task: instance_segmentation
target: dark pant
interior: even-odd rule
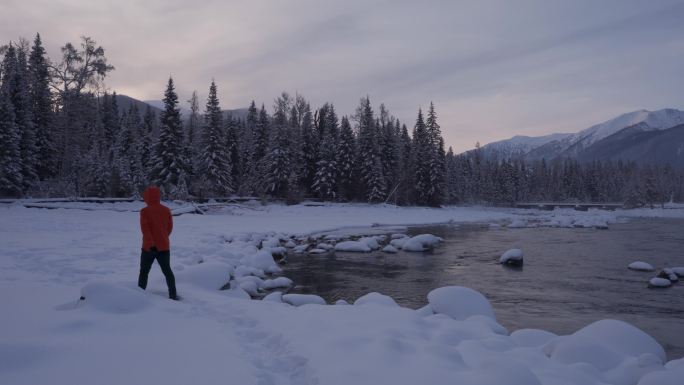
[[[139,277],[138,282],[138,286],[143,289],[146,289],[148,279],[148,275],[155,259],[157,260],[166,279],[170,299],[171,298],[175,298],[177,295],[175,283],[175,278],[170,266],[170,251],[158,251],[154,246],[148,251],[142,250],[141,256]]]

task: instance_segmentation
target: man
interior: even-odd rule
[[[170,266],[170,253],[169,236],[172,232],[173,224],[171,212],[168,207],[161,204],[160,199],[160,190],[155,186],[150,186],[144,192],[143,197],[147,206],[140,211],[140,223],[143,239],[138,286],[146,290],[148,276],[155,258],[159,264],[166,279],[168,289],[169,299],[178,300],[175,284],[175,278]]]

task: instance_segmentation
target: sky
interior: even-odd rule
[[[417,110],[434,102],[446,143],[458,152],[516,135],[540,135],[556,132],[575,132],[623,113],[639,109],[684,108],[684,0],[554,0],[374,1],[280,0],[264,1],[114,0],[0,0],[0,45],[24,37],[30,39],[39,31],[51,59],[59,60],[59,48],[67,42],[77,43],[81,35],[90,36],[104,47],[109,63],[117,67],[105,80],[109,89],[143,100],[161,99],[169,75],[173,76],[181,101],[185,102],[195,89],[204,100],[212,78],[217,82],[222,109],[246,107],[252,99],[272,110],[273,99],[283,91],[305,96],[315,109],[326,102],[334,103],[339,114],[352,114],[361,97],[368,94],[377,112],[380,102],[411,129],[415,123]]]

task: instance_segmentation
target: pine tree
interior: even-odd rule
[[[446,168],[444,144],[433,103],[431,101],[426,122],[426,127],[429,139],[431,150],[430,159],[429,182],[432,188],[427,203],[431,206],[439,206],[444,198],[445,192]]]
[[[433,147],[431,146],[429,133],[427,131],[421,110],[419,110],[417,119],[413,134],[412,157],[413,182],[415,187],[416,197],[416,203],[420,205],[429,205],[434,195],[434,188],[430,178],[433,156]]]
[[[211,82],[205,113],[205,119],[203,131],[202,150],[200,154],[200,161],[198,167],[198,173],[202,194],[215,194],[222,195],[232,193],[234,188],[231,171],[231,167],[229,155],[227,149],[227,143],[226,136],[223,129],[222,114],[219,104],[216,85],[214,81]]]
[[[338,184],[341,197],[346,200],[351,200],[354,198],[355,186],[355,180],[354,175],[355,167],[356,145],[355,137],[348,119],[345,115],[341,121],[339,142],[338,143],[336,153],[336,162],[339,170],[338,179]]]
[[[20,164],[22,188],[22,192],[26,192],[38,179],[36,168],[38,156],[33,123],[32,105],[28,88],[28,74],[26,52],[23,46],[16,48],[10,43],[3,61],[3,76],[2,87],[12,106],[14,114],[16,129],[20,138],[19,147],[21,160]]]
[[[265,191],[277,197],[286,198],[291,193],[290,188],[295,189],[298,187],[291,183],[296,179],[293,172],[290,130],[287,114],[290,109],[290,99],[288,94],[285,93],[276,100],[273,124],[273,132],[267,154],[264,159],[264,176],[266,184]]]
[[[337,119],[331,104],[331,108],[327,111],[326,120],[327,129],[320,143],[317,167],[311,189],[318,197],[324,200],[334,200],[337,196],[337,186],[339,171],[336,158],[337,148]]]
[[[193,179],[195,175],[195,165],[198,154],[197,138],[200,132],[200,115],[199,102],[196,89],[193,93],[191,97],[187,102],[190,108],[190,114],[186,123],[186,134],[184,137],[184,144],[183,142],[185,163],[187,167],[187,171],[190,179]]]
[[[173,80],[169,78],[163,101],[164,103],[164,109],[160,114],[159,137],[154,148],[154,161],[151,180],[166,191],[170,192],[178,182],[180,174],[185,172],[183,161],[182,140],[182,126],[178,104],[178,97],[175,91]]]
[[[361,99],[356,116],[359,125],[358,150],[360,175],[364,184],[364,195],[369,202],[375,202],[384,200],[386,184],[384,178],[384,172],[381,159],[381,152],[379,147],[377,129],[370,102],[368,96]]]
[[[148,105],[147,106],[144,114],[139,137],[140,138],[138,151],[142,168],[142,173],[145,177],[143,183],[146,185],[150,181],[152,172],[151,168],[153,164],[152,158],[154,149],[153,146],[153,136],[157,120],[155,111]]]
[[[47,58],[45,50],[42,45],[40,34],[36,34],[29,58],[28,68],[29,76],[29,85],[30,99],[32,103],[33,123],[35,134],[37,155],[36,164],[36,170],[38,177],[42,180],[54,177],[57,171],[56,167],[57,155],[56,142],[53,133],[52,97],[49,87],[50,77]]]
[[[0,87],[0,195],[16,197],[20,195],[22,190],[21,160],[20,147],[20,137],[16,123],[13,108],[9,96],[4,87]]]

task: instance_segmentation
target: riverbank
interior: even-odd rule
[[[240,289],[219,291],[240,266],[250,263],[257,242],[280,237],[353,232],[353,228],[377,225],[399,225],[456,222],[490,223],[499,226],[589,226],[614,223],[630,217],[684,217],[684,209],[637,210],[612,212],[561,210],[549,212],[468,207],[437,209],[345,204],[317,206],[243,205],[229,206],[201,215],[176,216],[172,244],[172,263],[183,300],[179,304],[164,298],[165,287],[158,267],[154,266],[147,293],[136,289],[140,237],[134,203],[123,203],[131,211],[59,209],[33,209],[16,206],[0,207],[0,306],[5,314],[0,320],[0,379],[3,384],[140,383],[172,383],[315,384],[384,383],[407,384],[414,382],[492,384],[628,383],[650,371],[663,369],[663,358],[651,347],[613,354],[610,362],[587,355],[569,355],[519,343],[492,320],[457,320],[442,314],[427,315],[397,306],[378,305],[334,306],[308,305],[301,307],[252,300]],[[78,301],[84,287],[91,298]],[[678,360],[668,370],[684,370]],[[597,349],[608,349],[608,341]]]

